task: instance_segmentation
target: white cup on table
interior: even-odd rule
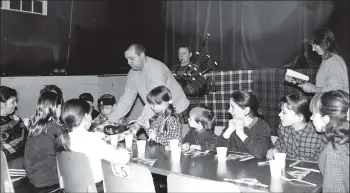
[[[179,140],[177,139],[171,139],[173,140],[169,140],[169,144],[171,152],[173,149],[180,147],[179,146]]]
[[[269,162],[270,170],[271,178],[280,178],[282,174],[282,168],[281,168],[278,160],[270,160]]]
[[[179,162],[181,158],[181,147],[177,146],[178,147],[173,147],[171,150],[171,160],[174,162]]]
[[[146,145],[146,140],[138,140],[137,143],[137,147],[138,153],[145,153]]]
[[[110,137],[110,141],[112,146],[117,147],[118,145],[119,139],[119,135],[117,134],[113,135],[108,136]]]
[[[216,148],[217,152],[217,155],[218,161],[226,161],[227,153],[227,147],[218,147]]]
[[[277,162],[277,163],[281,169],[284,169],[285,167],[286,157],[286,153],[282,153],[276,152],[274,154],[274,158]]]
[[[132,149],[132,147],[133,135],[127,135],[123,138],[125,139],[125,145],[126,149]]]

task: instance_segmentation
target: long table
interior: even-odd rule
[[[268,187],[257,186],[255,185],[237,184],[241,192],[269,192],[273,191],[282,192],[321,192],[322,176],[320,173],[312,172],[306,176],[303,180],[316,184],[316,187],[293,181],[289,182],[280,180],[276,180],[270,176],[270,169],[268,165],[264,166],[258,166],[257,162],[266,161],[266,160],[253,159],[245,161],[232,160],[222,161],[224,162],[218,161],[214,154],[201,155],[197,156],[189,156],[182,153],[180,162],[173,162],[171,159],[171,152],[166,150],[163,146],[155,144],[148,144],[147,142],[145,154],[138,154],[136,144],[133,144],[133,148],[131,154],[133,158],[152,159],[156,159],[156,162],[151,166],[143,164],[131,159],[131,164],[136,164],[145,166],[153,173],[166,176],[172,173],[206,179],[210,180],[223,181],[224,178],[232,179],[251,178],[255,178],[261,183],[267,185]],[[288,160],[287,158],[285,172],[297,170],[289,167],[289,164],[294,162],[296,160]],[[289,178],[293,178],[290,176],[285,174]],[[318,163],[311,163],[316,165]]]

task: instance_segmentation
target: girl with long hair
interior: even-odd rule
[[[311,117],[316,130],[324,133],[329,142],[328,143],[321,153],[318,161],[320,170],[323,176],[323,192],[349,192],[349,124],[347,115],[349,111],[349,94],[341,90],[337,90],[324,93],[320,93],[313,98],[310,103],[310,109],[313,113]]]
[[[63,127],[62,133],[58,137],[56,141],[55,147],[57,151],[68,151],[79,152],[85,154],[89,159],[90,163],[94,176],[94,178],[98,192],[103,192],[103,176],[101,164],[101,159],[105,159],[117,163],[124,164],[128,163],[130,157],[128,152],[124,149],[118,149],[116,150],[113,146],[109,145],[99,137],[93,133],[88,131],[91,125],[92,119],[91,114],[91,110],[90,106],[86,101],[79,99],[71,99],[64,103],[63,108],[62,106],[61,120]]]
[[[61,126],[59,122],[59,119],[63,102],[62,96],[53,92],[43,92],[39,97],[35,111],[29,122],[28,128],[29,130],[29,134],[27,142],[25,146],[24,161],[24,166],[27,172],[27,176],[31,184],[36,188],[38,192],[50,191],[50,190],[59,188],[59,183],[57,171],[56,156],[54,145],[56,139],[61,130]]]
[[[216,147],[228,147],[229,152],[230,151],[247,152],[259,159],[264,157],[272,145],[271,140],[270,127],[267,122],[262,119],[261,111],[259,107],[258,101],[255,95],[250,92],[242,91],[235,91],[231,94],[230,101],[230,107],[228,112],[232,115],[233,119],[230,120],[227,128],[223,130],[221,134],[218,139]]]

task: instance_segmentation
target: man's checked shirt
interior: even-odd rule
[[[317,161],[320,154],[326,144],[326,139],[323,134],[318,134],[314,128],[312,123],[308,122],[304,129],[297,131],[292,127],[284,127],[280,124],[278,131],[277,129],[278,138],[274,146],[274,148],[281,152],[286,153],[287,157],[288,158],[302,160],[313,161]]]
[[[170,116],[167,121],[165,126],[167,130],[162,132],[160,128],[162,123],[165,118],[165,116],[163,115],[159,115],[156,119],[151,122],[149,128],[144,128],[148,136],[151,130],[156,132],[156,137],[155,142],[156,142],[162,145],[167,146],[169,145],[169,140],[174,139],[178,139],[180,144],[182,139],[181,140],[182,125],[179,119],[173,116]]]
[[[5,154],[8,162],[19,157],[23,157],[24,153],[24,149],[28,134],[28,131],[22,120],[17,116],[15,115],[10,115],[12,116],[0,117],[1,140],[1,149]]]

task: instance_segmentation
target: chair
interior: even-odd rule
[[[274,145],[278,138],[278,136],[271,136],[271,141],[273,145]]]
[[[176,174],[169,174],[167,178],[168,187],[168,191],[169,193],[182,192],[231,192],[240,192],[239,188],[235,185],[231,183],[227,182],[223,182],[208,180],[202,179],[186,176],[184,176]]]
[[[147,192],[151,193],[151,192],[155,193],[155,189],[151,172],[147,168],[133,164],[125,165],[129,168],[127,170],[123,170],[127,176],[126,178],[115,175],[112,169],[112,162],[102,159],[101,161],[104,179],[104,185],[106,193],[115,192]]]
[[[93,174],[88,157],[82,153],[74,152],[61,152],[56,154],[58,172],[60,188],[64,188],[65,192],[97,192]]]
[[[1,152],[1,193],[14,193],[14,190],[11,178],[10,178],[8,166],[6,157],[4,152],[2,150]]]

